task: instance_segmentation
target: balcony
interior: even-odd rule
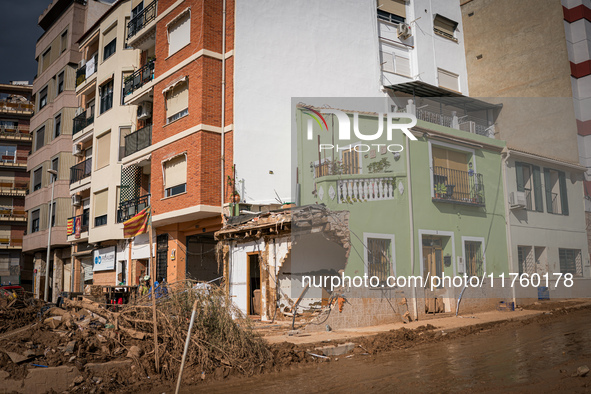
[[[149,194],[129,200],[121,202],[117,211],[117,223],[121,223],[131,218],[144,209],[150,205],[150,194]]]
[[[19,182],[15,180],[13,181],[0,181],[0,195],[7,196],[25,196],[27,193],[29,187],[28,182]]]
[[[92,113],[87,118],[87,111],[83,111],[82,113],[76,116],[73,120],[73,135],[83,130],[94,122],[94,114]]]
[[[33,110],[34,110],[34,106],[32,102],[27,100],[22,101],[6,99],[2,99],[4,100],[0,100],[0,112],[10,113],[15,114],[32,114]]]
[[[98,60],[98,54],[92,58],[85,63],[84,65],[77,69],[76,74],[76,89],[81,85],[88,79],[97,72]]]
[[[141,68],[128,77],[124,81],[124,88],[123,93],[124,97],[125,97],[131,94],[136,90],[140,88],[154,79],[154,71],[155,59],[152,59]]]
[[[127,38],[129,39],[133,37],[149,23],[156,18],[157,7],[156,6],[158,1],[154,1],[148,5],[139,13],[132,19],[128,23],[128,34]]]
[[[125,153],[124,158],[130,155],[148,147],[151,145],[152,131],[152,125],[149,125],[132,133],[125,137]]]
[[[18,239],[10,238],[1,239],[0,237],[0,249],[18,249],[22,248],[23,243],[23,239],[22,238]]]
[[[485,204],[483,175],[471,171],[463,171],[451,169],[443,167],[433,167],[433,177],[434,193],[432,199],[435,202],[442,202],[457,203],[478,206],[484,206]]]
[[[90,176],[92,171],[92,158],[83,161],[71,167],[70,184],[74,183]]]
[[[347,179],[339,179],[337,182],[337,189],[336,191],[338,203],[366,202],[372,201],[389,200],[394,199],[395,183],[395,178],[391,176],[380,176],[380,175],[365,177],[358,176]]]
[[[27,163],[27,156],[18,156],[16,152],[12,151],[8,151],[0,154],[0,167],[26,167]]]
[[[5,207],[0,207],[0,220],[19,221],[26,221],[26,211],[23,209],[16,209],[13,207],[9,207],[3,206]]]
[[[69,218],[67,222],[67,236],[76,235],[81,233],[88,232],[89,226],[89,211],[87,210],[81,215],[79,215]]]
[[[30,132],[29,126],[20,126],[16,127],[4,126],[0,126],[0,139],[24,140],[32,141],[32,135]]]

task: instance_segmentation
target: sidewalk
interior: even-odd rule
[[[460,315],[459,317],[452,316],[438,317],[431,317],[409,323],[397,323],[375,326],[363,327],[330,331],[308,332],[304,329],[297,330],[299,333],[295,335],[288,335],[292,323],[283,322],[279,322],[273,325],[273,331],[267,331],[263,322],[257,327],[267,342],[272,343],[289,342],[295,344],[303,344],[342,340],[368,336],[402,328],[414,329],[424,325],[430,324],[441,330],[450,330],[468,326],[486,323],[510,320],[511,319],[524,319],[546,313],[550,310],[517,310],[508,312],[496,311],[491,311],[469,314]],[[569,304],[565,304],[565,308],[578,307],[591,304],[591,300],[580,300],[581,302],[573,305],[571,300]],[[280,329],[281,333],[277,333]]]

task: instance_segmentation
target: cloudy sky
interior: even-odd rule
[[[31,84],[36,73],[36,62],[34,58],[36,41],[44,31],[37,24],[38,17],[51,2],[51,0],[0,0],[0,83],[7,83],[12,80],[28,80]]]

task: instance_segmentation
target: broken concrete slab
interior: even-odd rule
[[[581,377],[585,377],[589,372],[590,370],[588,366],[586,365],[585,365],[578,367],[575,376]]]
[[[44,320],[43,323],[53,329],[56,329],[61,323],[61,316],[53,316]]]
[[[343,344],[339,344],[335,345],[316,348],[315,350],[326,356],[338,356],[343,355],[353,350],[357,346],[353,343],[345,343]]]
[[[13,392],[39,394],[51,391],[62,392],[67,390],[70,383],[79,376],[81,375],[77,368],[70,366],[59,366],[61,367],[37,368],[30,369],[27,375],[24,379],[16,380],[9,379],[6,374],[0,374],[0,384],[4,392]]]
[[[30,357],[25,356],[14,352],[10,352],[6,351],[5,352],[10,358],[12,362],[16,364],[20,363],[29,359]]]
[[[65,349],[65,353],[66,355],[74,353],[76,342],[76,340],[69,341]]]

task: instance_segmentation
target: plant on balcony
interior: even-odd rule
[[[370,163],[368,166],[368,172],[373,174],[382,173],[386,172],[386,171],[391,165],[389,161],[385,158],[383,158],[379,161]]]
[[[434,189],[436,198],[444,198],[447,194],[447,186],[443,183],[441,182],[437,184],[436,185]]]

